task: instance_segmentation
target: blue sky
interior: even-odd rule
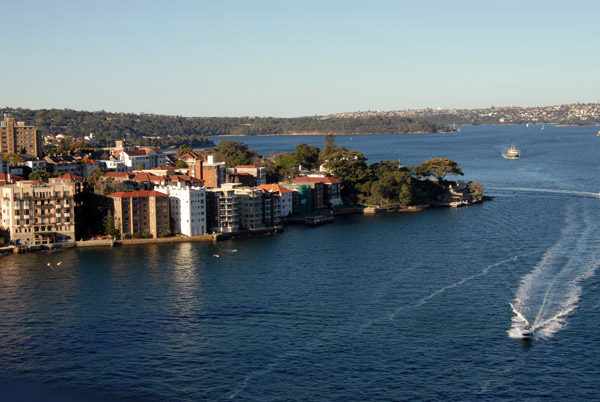
[[[194,116],[271,116],[292,117],[354,111],[412,109],[429,107],[468,108],[496,106],[537,106],[594,101],[600,97],[600,2],[595,0],[547,1],[308,1],[180,1],[86,0],[53,2],[21,0],[3,4],[0,42],[2,83],[0,107],[57,108]]]

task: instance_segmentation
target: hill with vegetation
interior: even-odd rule
[[[149,146],[172,147],[187,144],[195,147],[213,145],[208,137],[224,135],[279,135],[302,134],[391,134],[414,133],[432,133],[449,131],[448,127],[424,119],[395,116],[385,117],[378,116],[358,117],[310,117],[288,118],[262,117],[191,117],[142,114],[78,111],[66,109],[42,109],[34,110],[18,108],[3,108],[4,113],[11,113],[16,119],[38,127],[44,135],[54,135],[63,134],[74,138],[86,136],[93,132],[99,145],[108,146],[114,144],[115,140],[126,139],[132,144]]]

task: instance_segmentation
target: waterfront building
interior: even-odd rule
[[[141,191],[125,192],[116,192],[108,196],[113,199],[115,228],[120,232],[122,238],[127,235],[148,236],[156,238],[162,233],[170,231],[169,195],[157,191],[145,190]]]
[[[212,231],[220,233],[230,233],[238,231],[240,227],[239,220],[240,199],[235,192],[235,187],[239,187],[239,185],[225,183],[221,187],[213,188],[206,188],[207,222],[209,232]]]
[[[32,181],[20,181],[13,184],[0,187],[0,202],[2,214],[1,221],[3,226],[10,231],[11,240],[18,244],[28,244],[33,245],[48,244],[75,240],[74,195],[72,187],[63,183],[43,183]]]
[[[310,215],[314,212],[313,205],[313,188],[309,185],[290,182],[286,183],[282,183],[285,187],[292,191],[292,213],[302,216],[306,216]]]
[[[239,199],[239,224],[241,229],[258,229],[264,227],[263,218],[263,194],[261,189],[254,187],[234,187],[234,191]]]
[[[171,226],[172,230],[188,236],[202,235],[207,233],[206,208],[206,188],[198,186],[189,186],[182,182],[165,186],[155,187],[156,191],[169,195]]]
[[[262,199],[263,209],[262,213],[264,226],[269,227],[273,227],[281,225],[281,210],[280,206],[281,198],[280,194],[277,192],[271,192],[261,189],[262,195]]]
[[[0,154],[20,154],[25,153],[40,157],[42,156],[42,147],[41,138],[36,127],[32,126],[26,126],[25,122],[17,121],[8,114],[4,114],[4,120],[0,124]]]
[[[286,217],[292,213],[293,207],[293,196],[291,190],[281,185],[277,184],[262,184],[264,185],[257,186],[264,191],[270,193],[279,194],[279,199],[280,217]]]
[[[318,192],[321,191],[316,187],[320,187],[316,183],[322,183],[323,189],[322,200],[320,199],[321,195],[317,193],[315,200],[315,208],[318,209],[325,207],[335,207],[343,204],[341,196],[341,180],[331,177],[297,177],[291,180],[295,183],[309,185]]]

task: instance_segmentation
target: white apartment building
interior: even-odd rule
[[[203,235],[207,233],[206,204],[206,191],[205,187],[187,186],[181,183],[171,185],[155,187],[155,191],[161,192],[169,195],[170,210],[171,216],[171,229],[187,236]]]
[[[208,230],[223,233],[233,233],[240,229],[239,217],[240,207],[240,197],[235,192],[235,187],[239,187],[239,185],[226,183],[220,187],[214,188],[207,188],[207,208]]]
[[[123,161],[119,160],[100,160],[99,163],[100,167],[104,167],[106,171],[126,172],[127,171],[127,167]]]
[[[30,181],[20,181],[16,183],[0,187],[1,225],[10,231],[11,240],[18,244],[25,244],[36,245],[75,240],[74,197],[72,186],[61,183],[57,183],[38,185]]]
[[[137,150],[121,150],[118,156],[121,161],[123,161],[129,171],[137,170],[138,164],[143,163],[144,165],[144,169],[152,169],[159,166],[164,166],[166,163],[166,157],[163,152],[152,149],[141,149]]]
[[[46,161],[42,159],[43,160],[33,160],[25,161],[25,165],[29,167],[31,169],[31,173],[39,172],[43,172],[46,171]]]

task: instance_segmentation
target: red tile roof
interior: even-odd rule
[[[237,165],[239,166],[235,166],[235,168],[250,169],[259,169],[259,167],[250,165]]]
[[[190,151],[180,156],[179,159],[203,159],[203,155],[200,154],[194,151]]]
[[[148,154],[143,150],[124,150],[123,153],[130,156],[140,156]]]
[[[262,184],[264,185],[259,185],[258,188],[271,192],[273,192],[277,191],[281,194],[287,193],[291,193],[292,191],[280,185],[276,184]]]
[[[13,182],[18,181],[25,180],[24,177],[7,173],[0,173],[0,180],[8,182]]]
[[[150,173],[144,172],[141,173],[137,173],[132,179],[132,180],[137,181],[153,181],[158,178],[159,180],[161,176],[157,176]]]
[[[84,177],[70,173],[68,173],[59,177],[59,179],[77,180],[84,180]]]

